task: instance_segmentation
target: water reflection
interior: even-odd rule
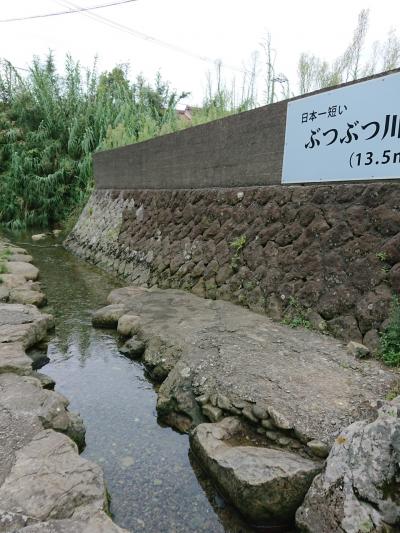
[[[155,411],[156,395],[152,386],[144,377],[144,370],[140,364],[125,358],[118,352],[116,335],[111,331],[96,330],[91,327],[91,312],[105,303],[108,293],[119,284],[114,278],[72,256],[50,239],[39,245],[32,244],[26,236],[12,239],[28,250],[41,272],[51,311],[56,319],[56,330],[49,343],[47,353],[50,360],[43,371],[56,380],[56,389],[71,400],[70,408],[81,413],[87,429],[87,446],[82,455],[99,463],[103,468],[111,498],[111,510],[117,524],[135,531],[179,533],[188,532],[219,532],[244,533],[250,530],[214,490],[211,484],[188,454],[188,438],[158,424]]]

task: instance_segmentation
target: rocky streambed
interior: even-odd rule
[[[314,533],[396,531],[400,529],[400,401],[395,397],[399,375],[373,360],[357,360],[336,340],[309,331],[289,329],[262,316],[226,302],[205,300],[181,291],[120,287],[113,279],[72,257],[53,241],[27,247],[42,271],[52,308],[40,313],[37,307],[46,305],[46,297],[37,280],[38,272],[26,250],[2,241],[0,247],[2,273],[0,313],[0,532],[115,532],[123,530],[109,519],[104,476],[111,494],[111,509],[118,524],[130,531],[246,532],[261,527],[261,531],[288,531],[296,519],[297,529]],[[37,360],[48,358],[47,375],[32,370],[32,357]],[[84,418],[70,411],[67,398],[54,390],[54,381]],[[143,367],[156,385],[157,396],[143,374]],[[92,315],[109,293],[107,305]],[[158,425],[153,411],[157,400]],[[162,424],[186,433],[180,435]],[[47,352],[39,346],[47,340]],[[191,454],[187,455],[189,433]]]
[[[160,419],[182,431],[190,433],[191,448],[221,492],[253,524],[285,524],[295,517],[300,530],[314,533],[381,531],[398,531],[400,527],[400,401],[398,397],[391,400],[399,386],[399,374],[383,367],[377,360],[357,360],[335,339],[306,330],[294,330],[227,302],[206,300],[181,291],[126,287],[111,291],[107,305],[93,315],[93,324],[98,327],[115,327],[120,335],[128,339],[121,349],[124,354],[142,360],[153,378],[161,383],[158,392],[157,410]]]
[[[31,264],[32,258],[23,249],[1,240],[0,249],[2,269],[0,289],[1,298],[0,309],[0,532],[94,532],[123,532],[107,515],[108,501],[101,467],[78,455],[85,442],[85,428],[79,415],[68,410],[69,400],[54,390],[54,381],[50,378],[32,370],[32,362],[25,351],[46,339],[47,334],[54,326],[53,316],[39,312],[36,306],[44,305],[45,297],[37,280],[40,271]]]
[[[118,349],[119,341],[117,333],[108,329],[93,329],[92,314],[105,300],[109,292],[120,285],[115,278],[78,259],[63,249],[60,242],[51,236],[32,242],[29,234],[10,234],[14,243],[27,249],[40,271],[40,279],[49,303],[41,310],[54,316],[55,328],[51,330],[45,345],[40,344],[28,350],[29,357],[26,361],[28,371],[33,359],[35,368],[48,362],[41,370],[46,372],[48,382],[56,384],[56,389],[70,400],[69,409],[80,413],[86,428],[86,446],[80,456],[102,467],[110,498],[109,507],[115,523],[129,531],[146,531],[234,533],[253,531],[250,527],[215,489],[214,485],[189,450],[189,437],[157,422],[156,407],[157,394],[142,364],[121,354]]]

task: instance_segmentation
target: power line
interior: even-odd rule
[[[156,44],[199,60],[210,63],[214,65],[216,64],[216,60],[207,56],[198,54],[182,47],[162,40],[153,36],[144,33],[114,21],[106,17],[93,13],[81,13],[84,15],[115,29],[119,30],[144,40],[152,42]],[[58,1],[59,5],[69,6],[77,9],[81,6],[67,0]],[[223,63],[225,64],[223,65],[231,70],[246,74],[246,71],[235,66]]]
[[[35,15],[31,16],[6,19],[0,20],[0,23],[14,22],[18,21],[22,21],[34,19],[44,18],[62,15],[77,13],[95,10],[107,7],[120,5],[134,2],[139,0],[122,0],[120,1],[106,4],[98,5],[86,8],[76,6],[76,9],[72,10],[70,9],[66,11],[50,13],[39,15]]]

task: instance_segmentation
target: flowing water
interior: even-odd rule
[[[118,339],[115,332],[95,329],[91,325],[91,313],[106,303],[106,297],[111,290],[119,285],[115,278],[76,258],[53,239],[32,243],[27,235],[12,235],[10,240],[26,249],[34,257],[34,263],[40,270],[43,286],[49,301],[49,310],[56,318],[56,328],[47,347],[48,364],[41,370],[56,380],[56,389],[70,399],[70,409],[80,413],[86,426],[86,447],[82,455],[102,466],[111,498],[111,509],[115,522],[131,531],[158,532],[246,532],[251,531],[218,494],[190,456],[188,438],[158,424],[156,413],[156,393],[152,384],[146,379],[143,366],[122,356],[118,350]]]

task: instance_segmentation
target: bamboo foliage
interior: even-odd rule
[[[27,77],[22,78],[8,61],[3,61],[0,66],[0,223],[16,228],[31,226],[47,227],[63,221],[75,207],[85,201],[92,187],[92,154],[97,150],[112,147],[107,139],[118,137],[113,146],[135,142],[160,133],[166,121],[170,121],[175,112],[175,108],[182,95],[170,90],[169,85],[158,76],[153,87],[140,76],[133,85],[128,81],[126,69],[117,66],[112,72],[98,76],[95,64],[92,70],[86,72],[70,57],[66,58],[65,75],[61,76],[57,73],[53,57],[50,53],[44,62],[34,58]]]

